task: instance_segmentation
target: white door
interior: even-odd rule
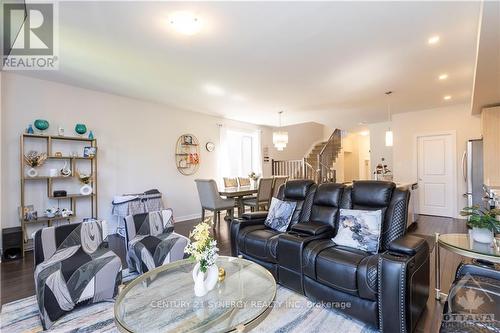
[[[454,181],[454,135],[449,134],[437,135],[422,136],[418,137],[418,170],[420,214],[432,215],[450,217],[454,217],[454,202],[455,198]]]

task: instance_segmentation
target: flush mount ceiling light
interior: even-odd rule
[[[388,147],[392,147],[393,145],[393,133],[390,126],[389,125],[389,129],[385,132],[385,145]],[[390,96],[392,93],[392,91],[388,91],[384,94],[387,96],[388,114],[388,118],[389,124],[391,121],[391,115],[390,100]]]
[[[452,96],[448,95],[447,95],[442,98],[445,100],[451,100]]]
[[[441,80],[446,80],[448,78],[448,74],[444,73],[440,75],[439,75],[438,79]]]
[[[190,36],[196,34],[201,31],[202,25],[200,19],[192,13],[187,11],[177,11],[169,15],[168,21],[171,27],[176,31],[181,34]]]
[[[361,131],[359,134],[362,136],[368,136],[369,135],[369,131]]]
[[[279,126],[278,131],[274,131],[273,134],[273,143],[277,150],[279,151],[283,151],[286,146],[288,142],[288,132],[281,130],[281,126],[282,126],[281,122],[281,118],[283,111],[279,111],[281,112],[278,112],[279,116]]]
[[[215,85],[211,84],[207,84],[203,86],[203,89],[207,94],[215,96],[223,96],[227,93],[226,92],[222,87]]]
[[[436,44],[440,41],[440,37],[437,35],[433,35],[435,36],[431,36],[428,40],[428,44],[432,45]]]

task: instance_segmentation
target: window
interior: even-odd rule
[[[247,177],[251,171],[261,175],[260,138],[260,133],[257,131],[252,131],[228,128],[221,128],[221,149],[219,158],[220,170],[220,177]]]

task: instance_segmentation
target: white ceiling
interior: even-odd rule
[[[241,2],[199,2],[193,3],[161,2],[63,2],[59,4],[60,70],[22,73],[41,78],[161,103],[177,108],[219,115],[229,118],[261,124],[277,125],[277,110],[285,110],[284,119],[287,124],[308,121],[316,121],[334,127],[351,128],[361,122],[379,122],[387,119],[385,90],[393,90],[392,103],[394,112],[405,112],[459,103],[470,103],[474,69],[480,2],[474,2]],[[205,27],[198,35],[184,36],[174,33],[165,21],[169,14],[177,10],[188,10],[197,14]],[[217,85],[227,92],[226,96],[209,96],[202,87],[207,84]],[[432,46],[427,44],[427,39],[434,34],[440,35],[440,44]],[[442,83],[436,77],[443,72],[448,73],[449,79]],[[452,101],[443,101],[443,95],[452,95]]]

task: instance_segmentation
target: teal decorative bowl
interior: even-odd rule
[[[41,131],[47,130],[49,127],[49,122],[46,120],[40,119],[36,119],[34,123],[35,128],[36,128]]]
[[[87,132],[87,128],[85,124],[76,124],[75,128],[75,132],[78,134],[82,135],[86,133]]]

